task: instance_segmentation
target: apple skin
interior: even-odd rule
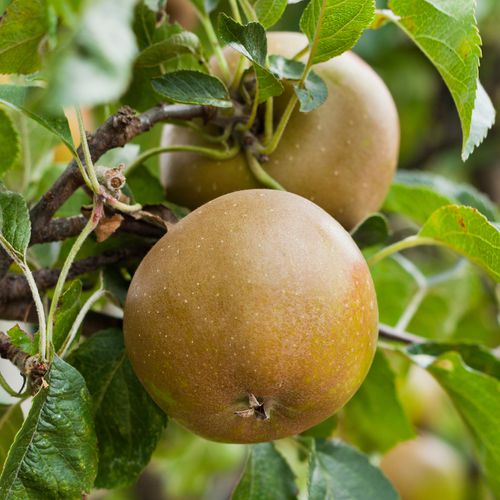
[[[266,171],[287,189],[313,201],[335,217],[345,228],[350,229],[371,213],[379,209],[388,191],[398,160],[400,132],[398,114],[392,97],[384,83],[371,67],[354,54],[350,52],[313,67],[327,84],[329,92],[327,100],[321,107],[309,113],[302,113],[296,108],[277,149],[264,165]],[[232,191],[261,187],[249,171],[242,153],[232,160],[218,161],[187,153],[173,153],[162,156],[162,179],[169,201],[193,209],[218,196]],[[268,53],[291,57],[307,44],[305,36],[298,33],[272,32],[268,34]],[[164,146],[178,144],[214,145],[205,142],[190,129],[169,125],[164,130],[162,142]],[[275,122],[276,124],[290,95],[290,89],[275,100]],[[233,50],[225,49],[229,64],[232,69],[238,58]]]
[[[125,343],[134,370],[152,397],[165,412],[193,432],[211,440],[236,443],[250,443],[274,440],[299,433],[331,416],[348,401],[364,380],[373,359],[378,331],[378,312],[374,287],[366,262],[348,233],[328,214],[310,201],[291,193],[269,190],[245,190],[222,196],[195,210],[173,227],[148,253],[136,271],[127,296],[124,318]],[[249,394],[253,394],[264,405],[270,419],[238,416],[235,412],[249,410]]]
[[[402,500],[465,500],[467,473],[465,461],[456,450],[442,440],[429,434],[399,444],[385,455],[381,462],[381,469],[391,481],[400,494]]]

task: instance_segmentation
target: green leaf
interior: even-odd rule
[[[1,160],[0,165],[0,178],[12,167],[18,157],[20,148],[19,147],[19,135],[10,118],[4,110],[0,109],[0,156]]]
[[[53,339],[54,346],[56,353],[61,348],[81,308],[81,303],[80,301],[82,289],[82,284],[80,280],[73,280],[63,293],[58,305],[55,317]]]
[[[418,364],[425,367],[436,379],[448,394],[462,417],[467,424],[476,442],[481,463],[491,487],[495,495],[500,495],[500,477],[497,473],[500,469],[500,380],[475,370],[468,366],[457,352],[448,352],[435,359],[428,356],[415,355],[411,358]]]
[[[315,109],[325,102],[328,96],[328,89],[325,83],[319,75],[313,71],[309,71],[308,75],[302,87],[295,85],[293,87],[296,94],[299,99],[301,112],[308,112]],[[272,55],[269,57],[270,65],[270,70],[281,79],[294,80],[300,80],[305,69],[305,64],[299,61],[292,60],[281,56]]]
[[[12,85],[0,85],[0,103],[1,103],[15,110],[23,113],[38,123],[61,139],[72,151],[76,151],[72,139],[68,122],[62,108],[56,107],[51,109],[50,113],[39,110],[35,110],[31,109],[29,103],[33,99],[33,95],[41,90],[34,87],[27,87]]]
[[[474,148],[483,140],[494,121],[494,110],[486,94],[479,85],[478,78],[479,61],[481,56],[481,41],[475,17],[475,2],[471,0],[459,0],[452,2],[445,0],[390,0],[389,5],[398,17],[391,18],[415,43],[431,61],[438,70],[452,94],[461,120],[463,136],[462,159],[466,160]]]
[[[331,415],[333,416],[329,417],[322,422],[311,428],[301,433],[301,436],[307,437],[328,439],[336,428],[337,427],[338,419],[336,415]]]
[[[259,443],[251,446],[249,455],[244,472],[232,495],[232,500],[289,500],[296,499],[297,492],[294,481],[294,475],[286,462],[276,450],[272,443]]]
[[[469,136],[466,141],[462,151],[462,158],[465,162],[475,149],[475,148],[481,144],[494,124],[496,119],[496,111],[492,102],[479,80],[478,79],[476,97],[472,114]]]
[[[152,44],[156,31],[156,13],[150,9],[144,0],[140,0],[135,7],[133,19],[133,29],[139,50],[143,50]]]
[[[144,0],[145,5],[153,12],[157,12],[164,8],[166,4],[166,0]]]
[[[189,70],[203,73],[208,74],[207,69],[197,56],[191,53],[184,53],[176,56],[165,61],[162,66],[164,73],[169,73],[178,71],[183,70]],[[149,90],[151,85],[149,81]],[[160,76],[159,74],[154,76]]]
[[[180,103],[206,105],[227,108],[232,107],[228,91],[222,81],[215,77],[196,71],[186,70],[176,71],[177,72],[168,73],[152,81],[153,88],[161,95],[172,101]]]
[[[218,5],[220,0],[192,0],[192,2],[197,9],[203,14],[208,14],[212,12],[216,9]]]
[[[389,234],[389,229],[386,217],[379,213],[375,213],[368,216],[350,231],[351,235],[358,246],[358,247],[363,248],[383,243],[386,241]]]
[[[370,372],[359,390],[344,408],[346,428],[351,441],[358,445],[365,451],[369,452],[374,451],[385,452],[401,441],[414,437],[415,433],[409,420],[406,415],[398,398],[394,375],[382,351],[377,350]]]
[[[47,104],[48,108],[58,104],[65,106],[77,104],[82,105],[90,105],[104,103],[115,100],[125,91],[131,77],[131,68],[137,52],[135,38],[131,28],[135,0],[101,0],[96,2],[88,2],[76,30],[55,56],[49,77]]]
[[[298,80],[301,78],[305,68],[305,64],[299,61],[283,57],[283,56],[273,54],[269,56],[269,65],[270,71],[274,73],[277,77],[281,79],[292,80]]]
[[[309,488],[309,500],[367,500],[397,500],[399,496],[391,484],[378,468],[370,464],[368,458],[348,445],[339,441],[329,441],[317,440],[313,450],[310,465]]]
[[[22,426],[24,418],[20,402],[14,405],[0,405],[0,469],[2,468],[6,459],[10,447],[18,431]]]
[[[19,325],[16,325],[7,331],[7,335],[8,335],[12,344],[20,349],[24,352],[31,355],[35,355],[38,351],[38,333],[34,336],[28,333],[21,329]]]
[[[283,94],[284,88],[282,84],[271,72],[266,69],[255,64],[253,65],[257,80],[258,83],[259,93],[258,99],[259,103],[265,102],[269,97],[273,97]]]
[[[287,5],[287,0],[257,0],[254,5],[255,12],[259,21],[265,28],[269,28],[276,24],[282,16],[284,12]]]
[[[459,353],[466,364],[473,369],[500,380],[500,359],[492,352],[484,346],[470,343],[453,343],[428,342],[424,343],[411,345],[404,350],[415,359],[419,356],[425,357],[431,356],[435,358],[452,351]]]
[[[500,281],[500,261],[498,257],[500,250],[500,230],[474,208],[456,205],[448,205],[437,210],[428,220],[421,229],[417,236],[424,238],[429,238],[440,244],[442,244],[463,255],[489,273],[495,280]]]
[[[219,16],[218,33],[221,40],[253,62],[265,68],[266,64],[267,48],[267,41],[265,29],[260,23],[253,22],[243,25],[237,22],[233,19],[222,12]]]
[[[97,487],[112,488],[133,483],[149,461],[166,424],[167,417],[150,398],[135,375],[127,358],[122,333],[114,328],[97,333],[87,340],[70,356],[69,360],[84,376],[92,398],[99,453],[99,467],[95,483]]]
[[[30,240],[31,234],[31,225],[28,208],[24,199],[20,194],[8,191],[0,192],[0,239],[19,255],[24,256]]]
[[[309,112],[317,108],[325,102],[328,96],[328,89],[322,78],[314,72],[309,72],[303,86],[294,85],[294,90],[300,102],[300,112]]]
[[[0,20],[0,73],[9,73],[27,74],[35,72],[40,68],[42,55],[44,51],[44,38],[48,29],[48,21],[46,13],[46,2],[42,0],[13,0]]]
[[[153,67],[184,52],[198,54],[200,50],[200,39],[193,33],[185,31],[174,35],[173,35],[167,39],[149,46],[139,54],[136,60],[136,65],[139,67]]]
[[[26,499],[81,498],[82,492],[89,492],[92,487],[97,468],[96,440],[91,412],[91,400],[83,378],[78,371],[56,356],[47,376],[48,387],[41,388],[33,400],[31,409],[10,450],[0,480],[0,497],[5,500],[18,499]]]
[[[401,214],[422,225],[439,207],[452,204],[463,204],[476,208],[492,222],[498,219],[498,211],[494,204],[484,195],[470,185],[453,182],[446,178],[429,172],[413,171],[400,170],[396,175],[384,204],[384,210]]]
[[[48,0],[51,9],[53,9],[55,16],[59,17],[63,24],[69,27],[74,27],[79,21],[80,14],[83,7],[87,0],[74,0],[70,1],[64,0]]]
[[[311,0],[302,14],[300,21],[300,29],[308,37],[311,49],[310,55],[313,64],[319,63],[335,57],[352,48],[358,40],[363,32],[374,21],[375,11],[375,0]]]
[[[413,277],[394,259],[384,259],[370,269],[375,286],[379,311],[379,322],[391,325],[396,325],[399,319],[404,312],[409,302],[416,292],[418,288]]]
[[[159,179],[151,174],[146,168],[139,168],[132,172],[127,178],[127,184],[131,189],[135,201],[142,204],[159,204],[165,202],[165,190],[161,184]]]
[[[280,81],[272,74],[267,67],[267,41],[265,29],[260,23],[253,22],[243,25],[237,22],[223,13],[219,14],[219,36],[224,42],[243,55],[252,62],[259,88],[259,95],[258,99],[260,103],[265,101],[270,97],[278,96],[283,93],[284,88]]]

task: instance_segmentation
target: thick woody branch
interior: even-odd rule
[[[207,117],[212,113],[211,109],[203,106],[173,105],[161,104],[139,115],[133,110],[126,106],[113,115],[92,134],[88,138],[89,147],[92,159],[95,162],[106,152],[112,149],[124,146],[137,136],[148,131],[157,123],[174,119],[178,120],[192,119],[198,117]],[[33,230],[38,230],[50,220],[57,210],[77,188],[83,185],[83,180],[75,161],[72,161],[60,177],[31,210],[31,219]],[[83,162],[83,155],[80,147],[78,151]]]
[[[83,259],[74,263],[69,272],[68,279],[72,279],[78,276],[98,269],[105,266],[132,259],[143,257],[151,246],[139,246],[130,248],[121,248],[107,251],[100,254]],[[21,275],[9,275],[4,278],[0,292],[0,304],[19,301],[23,302],[29,299],[31,293],[26,278]],[[61,269],[41,269],[33,273],[37,286],[40,291],[53,287],[56,283],[60,273]]]
[[[10,360],[19,370],[23,376],[27,379],[27,389],[31,394],[35,394],[42,385],[46,384],[44,377],[48,369],[48,365],[37,357],[24,352],[20,349],[12,344],[9,336],[2,332],[0,332],[0,357]]]
[[[2,332],[0,332],[0,357],[9,360],[23,373],[25,372],[26,363],[30,357],[30,355],[22,351],[11,343],[9,336]]]
[[[124,146],[137,136],[150,130],[155,124],[170,120],[186,120],[199,117],[207,119],[214,114],[213,108],[178,104],[172,105],[161,104],[141,114],[137,114],[134,110],[126,106],[113,115],[92,134],[88,138],[90,152],[93,161],[97,161],[104,153],[112,149]],[[30,214],[33,234],[42,234],[55,213],[72,194],[76,190],[83,185],[83,180],[75,161],[72,161],[53,185],[31,209]],[[6,274],[12,261],[4,251],[0,248],[0,279]],[[83,162],[83,154],[80,146],[78,152]]]
[[[37,323],[38,320],[34,304],[29,298],[25,300],[8,302],[4,304],[0,303],[0,317],[5,320],[16,321],[21,321],[31,323]],[[87,337],[100,330],[111,328],[122,328],[122,320],[118,318],[96,311],[90,310],[86,316],[83,326],[82,334]]]
[[[41,230],[33,231],[31,236],[30,245],[64,240],[76,236],[81,232],[87,221],[84,215],[53,219]],[[138,220],[127,214],[122,214],[123,220],[117,232],[131,233],[142,237],[158,239],[165,234],[166,228],[145,220]],[[172,214],[165,222],[174,222],[176,217]]]

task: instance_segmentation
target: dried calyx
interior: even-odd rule
[[[236,411],[235,415],[245,418],[254,417],[259,420],[268,420],[270,417],[264,402],[259,401],[252,393],[248,393],[248,398],[249,408],[244,410]]]

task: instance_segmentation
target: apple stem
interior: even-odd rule
[[[254,155],[248,148],[245,152],[247,163],[251,171],[254,176],[263,186],[268,188],[277,190],[286,191],[284,187],[268,174]]]
[[[164,153],[183,152],[193,153],[217,160],[227,160],[236,156],[240,150],[240,145],[236,142],[234,145],[224,150],[215,148],[189,145],[181,145],[157,147],[147,150],[136,158],[126,169],[127,176],[139,167],[148,159],[156,155]]]

